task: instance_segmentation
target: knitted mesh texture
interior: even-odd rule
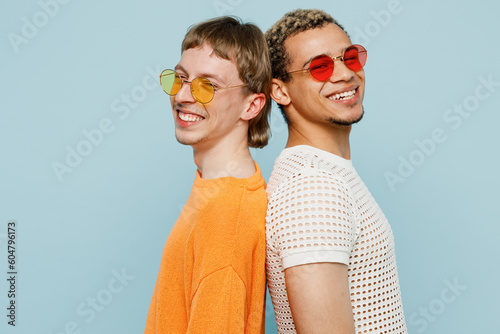
[[[310,263],[325,262],[338,262],[348,265],[348,276],[352,310],[357,333],[407,333],[406,329],[396,264],[393,233],[386,218],[355,170],[351,162],[329,153],[309,146],[297,146],[283,151],[276,161],[267,188],[269,202],[266,221],[266,235],[267,240],[266,259],[267,279],[270,293],[274,308],[279,333],[296,333],[285,287],[284,268]]]

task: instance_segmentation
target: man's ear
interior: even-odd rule
[[[265,105],[266,101],[266,98],[264,93],[260,93],[258,94],[252,94],[252,98],[253,97],[245,111],[241,114],[241,119],[244,120],[248,120],[248,121],[256,117]]]
[[[270,94],[273,100],[277,103],[285,106],[291,103],[290,99],[287,86],[284,82],[279,79],[273,78],[272,81],[271,92]]]

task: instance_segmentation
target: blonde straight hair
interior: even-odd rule
[[[266,97],[266,103],[258,115],[249,122],[248,137],[248,143],[249,147],[261,148],[267,145],[270,135],[269,119],[271,108],[270,88],[272,75],[268,47],[263,33],[255,24],[245,23],[234,17],[224,16],[199,23],[191,27],[184,38],[181,48],[182,52],[191,48],[201,47],[205,44],[210,45],[217,56],[223,59],[236,61],[240,79],[247,85],[244,89],[245,94],[264,93]]]

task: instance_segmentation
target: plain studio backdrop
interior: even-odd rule
[[[353,163],[388,218],[395,236],[398,267],[406,320],[410,333],[483,333],[496,331],[495,320],[500,312],[497,294],[499,222],[498,166],[500,79],[498,32],[500,7],[496,1],[367,0],[347,1],[316,0],[304,1],[221,0],[161,1],[78,1],[58,0],[21,1],[7,0],[0,4],[1,39],[0,124],[0,266],[3,278],[0,284],[1,333],[142,333],[159,266],[163,245],[189,193],[195,174],[191,148],[176,143],[169,99],[157,82],[162,69],[174,67],[180,58],[180,44],[189,25],[220,15],[235,15],[257,24],[265,31],[287,11],[298,8],[319,8],[327,11],[346,27],[353,41],[367,48],[365,118],[351,133]],[[286,142],[287,129],[275,104],[272,116],[273,139],[264,150],[251,150],[267,181],[274,161]],[[10,281],[8,243],[15,235],[15,279]],[[267,298],[266,333],[276,333],[272,303]],[[15,327],[8,324],[12,300],[15,304]],[[15,234],[8,232],[8,222],[15,222]]]

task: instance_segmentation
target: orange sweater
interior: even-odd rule
[[[257,172],[249,178],[241,179],[226,177],[215,179],[202,179],[197,171],[192,191],[166,242],[163,252],[159,271],[147,318],[145,333],[167,333],[172,334],[183,333],[264,333],[265,285],[265,219],[267,203],[264,180],[256,163]]]

